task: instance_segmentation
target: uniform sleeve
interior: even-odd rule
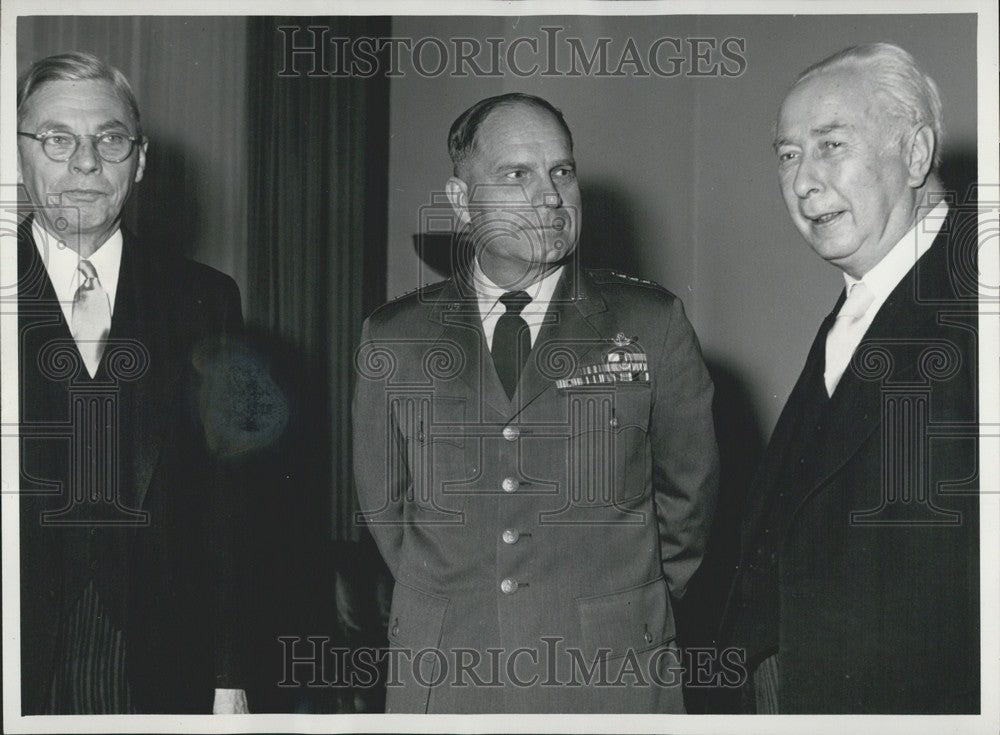
[[[654,392],[650,431],[654,495],[658,522],[662,568],[673,598],[682,599],[690,579],[701,563],[714,514],[718,494],[719,460],[712,413],[713,386],[703,359],[697,338],[677,298],[668,305],[669,319],[658,361],[653,371]]]
[[[390,343],[373,340],[370,323],[366,319],[355,361],[356,380],[352,407],[354,479],[361,513],[388,567],[395,578],[399,567],[403,537],[404,510],[403,503],[410,486],[405,451],[405,443],[398,428],[390,402],[387,381],[398,358]]]

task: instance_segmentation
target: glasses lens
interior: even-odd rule
[[[58,161],[64,161],[69,159],[75,150],[76,146],[76,139],[72,135],[56,133],[45,137],[43,141],[43,146],[46,154],[52,159]]]
[[[132,146],[132,142],[127,135],[116,133],[109,133],[100,137],[97,142],[97,149],[100,156],[107,161],[112,162],[119,162],[125,159],[130,153]]]

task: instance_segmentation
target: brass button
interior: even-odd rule
[[[519,438],[520,432],[517,426],[505,426],[502,431],[502,434],[505,439],[510,442],[516,441]]]
[[[613,428],[617,428],[619,425],[619,421],[616,417],[612,417],[609,421],[609,425]]]
[[[647,644],[651,643],[653,639],[653,637],[651,633],[647,630],[644,635],[644,639]]]
[[[503,593],[509,595],[514,593],[517,589],[518,585],[516,581],[511,578],[504,578],[500,584],[500,588]]]
[[[517,479],[510,477],[506,477],[502,482],[502,488],[504,492],[511,493],[515,492],[518,488],[520,483]]]
[[[503,542],[509,545],[515,544],[519,540],[520,534],[517,530],[513,529],[507,529],[503,531],[502,538]]]

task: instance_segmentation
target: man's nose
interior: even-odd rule
[[[821,165],[810,155],[804,155],[800,160],[799,166],[796,171],[793,183],[793,190],[798,197],[803,199],[822,190],[822,176]]]
[[[70,166],[73,171],[85,174],[93,173],[101,168],[101,160],[96,149],[96,141],[91,138],[83,137],[79,139],[77,148],[70,160]]]
[[[549,176],[543,178],[532,197],[532,205],[551,208],[556,208],[562,206],[563,200],[559,190],[552,178]]]

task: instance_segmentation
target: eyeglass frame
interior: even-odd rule
[[[43,152],[49,160],[59,163],[64,163],[72,159],[79,149],[81,138],[94,138],[94,150],[98,157],[106,163],[121,163],[129,159],[137,146],[145,142],[145,136],[122,135],[129,141],[129,150],[125,156],[116,160],[108,159],[100,153],[96,140],[106,135],[121,134],[108,131],[97,134],[78,134],[54,129],[39,133],[32,133],[24,131],[17,131],[17,135],[31,138],[41,143]],[[74,141],[74,148],[65,159],[54,159],[45,148],[45,139],[58,134],[72,137]]]

